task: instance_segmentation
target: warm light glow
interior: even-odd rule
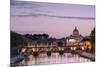
[[[26,48],[22,48],[22,51],[20,52],[25,52],[26,50]]]
[[[76,47],[71,47],[71,50],[76,50]]]
[[[83,50],[85,50],[85,48],[83,47],[80,48]]]
[[[32,48],[33,53],[35,50],[35,48]]]
[[[69,42],[75,42],[75,39],[69,39]]]
[[[84,41],[82,46],[81,47],[82,50],[91,49],[92,46],[91,41]]]
[[[91,42],[90,41],[86,41],[85,43],[87,46],[91,46]]]
[[[64,51],[64,48],[60,49],[63,51]]]
[[[73,50],[76,50],[76,47],[73,47]]]

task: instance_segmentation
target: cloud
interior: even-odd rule
[[[48,17],[56,18],[69,19],[73,19],[86,20],[95,20],[95,18],[93,17],[81,17],[69,16],[63,16],[55,15],[43,14],[25,14],[27,15],[23,14],[25,15],[13,15],[11,16],[20,17],[39,17],[43,16]]]
[[[18,8],[36,8],[39,7],[37,8],[42,7],[38,4],[30,1],[23,1],[11,0],[10,4],[12,8],[13,7],[16,6]]]
[[[44,6],[41,3],[38,2],[31,2],[31,1],[17,1],[17,0],[11,0],[11,5],[13,7],[15,6],[16,8],[11,8],[12,11],[12,13],[11,13],[11,17],[15,16],[14,17],[41,17],[41,16],[45,16],[45,17],[52,17],[52,18],[61,18],[61,19],[79,19],[79,20],[94,20],[95,19],[94,17],[81,17],[81,16],[67,16],[67,14],[66,15],[53,15],[54,12],[56,14],[57,11],[54,10],[52,10],[53,7],[51,8],[51,10],[49,10],[47,6],[48,6],[48,4],[45,4]],[[24,9],[22,9],[23,7]],[[42,6],[42,9],[41,9]],[[35,8],[37,8],[35,9]],[[46,8],[47,8],[47,9]],[[48,10],[47,9],[48,9]],[[16,11],[15,11],[16,10]],[[72,14],[73,14],[73,13]]]

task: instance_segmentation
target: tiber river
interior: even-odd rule
[[[59,53],[51,53],[53,54],[49,57],[45,54],[40,54],[37,58],[32,55],[29,55],[28,57],[29,59],[28,60],[24,60],[22,61],[18,64],[19,66],[22,65],[29,65],[27,66],[33,65],[37,65],[50,64],[55,64],[68,63],[73,63],[86,62],[90,62],[91,60],[78,56],[80,55],[68,53],[64,53],[64,55],[60,56]]]

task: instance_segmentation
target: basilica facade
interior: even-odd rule
[[[75,29],[73,31],[72,35],[71,35],[66,38],[66,42],[67,44],[65,45],[70,46],[74,46],[79,45],[79,44],[83,38],[84,37],[80,34],[78,29],[77,28],[76,26]]]

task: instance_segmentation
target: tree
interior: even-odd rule
[[[92,44],[92,52],[95,53],[95,27],[91,32],[90,36]]]
[[[11,31],[10,36],[11,40],[10,38],[11,42],[10,40],[11,46],[12,47],[19,47],[22,43],[23,45],[23,40],[22,35],[19,34],[15,32]]]
[[[92,43],[95,44],[95,27],[91,32],[90,36],[91,40]]]
[[[42,36],[46,39],[50,36],[47,34],[42,34]]]

